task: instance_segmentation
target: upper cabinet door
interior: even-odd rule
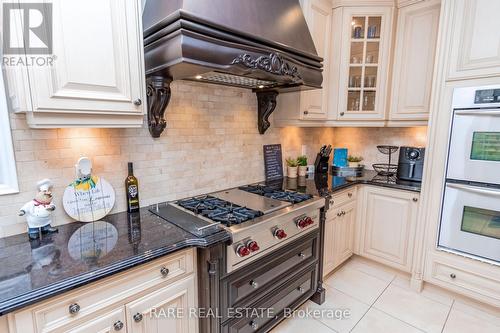
[[[500,22],[498,15],[500,12],[500,1],[496,0],[453,0],[454,8],[453,21],[454,25],[451,45],[450,64],[448,72],[448,80],[455,80],[496,76],[500,75]]]
[[[33,127],[63,126],[67,125],[118,126],[127,116],[140,121],[143,113],[145,84],[143,69],[142,30],[140,20],[140,1],[104,0],[53,0],[52,7],[53,22],[52,26],[54,66],[33,66],[28,69],[33,112],[28,112],[28,120]],[[95,115],[105,115],[97,121]]]
[[[324,59],[323,64],[323,78],[322,89],[317,89],[300,93],[300,119],[307,120],[313,120],[326,119],[328,108],[328,80],[330,44],[331,19],[332,13],[331,4],[327,1],[323,0],[304,0],[302,3],[304,15],[314,42],[318,55]]]
[[[343,9],[342,28],[342,40],[340,60],[338,120],[385,120],[385,115],[388,76],[389,72],[393,7],[349,7]]]
[[[399,9],[392,81],[390,120],[428,120],[430,100],[439,18],[440,6],[440,0],[431,0],[404,7]]]

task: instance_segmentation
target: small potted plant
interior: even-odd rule
[[[307,172],[307,156],[303,155],[297,158],[298,170],[298,175],[299,177],[303,177],[306,176]]]
[[[358,156],[349,155],[347,159],[348,163],[351,168],[360,166],[360,162],[364,159],[362,158],[364,157]]]
[[[296,159],[293,159],[289,157],[289,158],[286,159],[287,169],[287,177],[292,178],[296,178],[297,176],[298,167],[297,169],[298,164]]]

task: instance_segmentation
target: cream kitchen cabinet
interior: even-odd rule
[[[357,223],[359,232],[358,241],[360,255],[407,272],[411,272],[412,264],[415,232],[417,217],[419,194],[414,192],[373,186],[363,186],[359,198],[359,210]]]
[[[394,6],[380,6],[362,7],[339,7],[334,10],[342,12],[339,16],[342,23],[341,29],[335,29],[334,34],[341,34],[333,38],[340,41],[340,55],[331,72],[330,81],[339,83],[332,86],[332,95],[337,95],[336,120],[341,121],[385,121],[386,115],[387,95],[392,38]]]
[[[323,276],[327,275],[353,255],[354,247],[354,234],[356,210],[356,187],[333,196],[331,200],[331,206],[327,212],[325,227],[324,255],[323,260]]]
[[[7,69],[9,92],[15,111],[26,111],[29,126],[36,128],[65,127],[140,127],[143,121],[145,90],[143,50],[140,1],[100,0],[79,1],[75,0],[53,0],[52,7],[52,66],[15,66]]]
[[[174,284],[156,291],[126,305],[128,333],[161,333],[165,332],[174,333],[187,333],[196,331],[197,321],[194,315],[190,319],[190,312],[193,304],[196,304],[195,283],[193,275],[185,279]]]
[[[195,268],[196,254],[195,249],[187,249],[93,283],[12,313],[6,314],[10,333],[60,333],[73,332],[84,333],[107,332],[159,332],[158,325],[169,328],[169,332],[195,333],[198,329],[196,320],[188,320],[189,310],[197,306],[197,293]]]
[[[389,121],[391,125],[398,126],[401,121],[415,121],[414,125],[426,125],[429,115],[430,99],[439,20],[440,0],[429,0],[406,6],[399,9],[398,13],[392,80]]]
[[[302,10],[318,54],[323,60],[323,76],[322,89],[317,89],[294,93],[279,94],[276,111],[274,113],[274,118],[279,122],[301,122],[314,124],[314,121],[321,121],[326,120],[328,113],[328,88],[329,86],[328,75],[330,63],[330,42],[332,17],[332,11],[330,2],[326,0],[300,0]]]
[[[452,19],[453,28],[450,35],[451,41],[451,46],[449,54],[449,64],[446,76],[447,81],[500,76],[500,20],[498,20],[498,14],[500,11],[500,1],[494,0],[455,0],[453,3],[451,21]]]

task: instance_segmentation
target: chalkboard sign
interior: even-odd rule
[[[265,167],[265,172],[266,180],[270,180],[274,179],[283,178],[283,172],[282,153],[281,144],[275,144],[271,145],[264,145],[263,148]]]

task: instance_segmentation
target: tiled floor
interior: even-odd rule
[[[411,289],[409,277],[400,272],[359,257],[353,257],[340,269],[326,279],[325,284],[327,291],[325,303],[320,306],[310,301],[306,302],[300,309],[296,317],[287,319],[272,331],[272,333],[341,333],[345,332],[362,333],[462,333],[500,333],[500,311],[430,285],[426,286],[420,294]],[[338,319],[329,310],[349,310],[345,318]],[[303,318],[308,310],[309,318]],[[312,310],[328,310],[321,312]]]

